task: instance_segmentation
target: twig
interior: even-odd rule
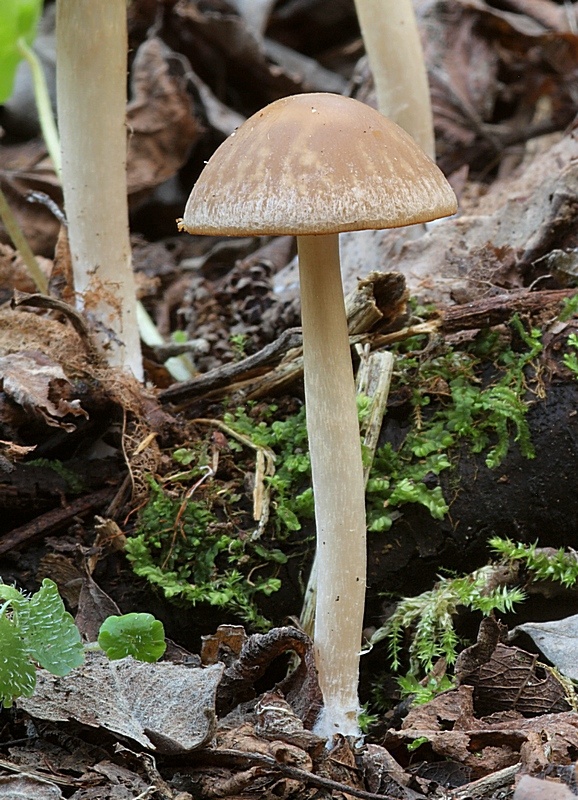
[[[269,448],[258,445],[248,437],[239,433],[222,421],[217,419],[196,418],[192,420],[193,423],[209,425],[216,427],[256,452],[255,483],[253,493],[253,519],[259,523],[257,529],[253,534],[252,539],[258,539],[262,534],[269,518],[270,498],[270,491],[265,485],[265,477],[272,477],[275,472],[275,453]]]
[[[366,800],[396,800],[392,795],[377,794],[336,781],[278,761],[273,757],[257,753],[248,753],[243,751],[219,749],[214,751],[203,750],[197,755],[220,762],[228,759],[245,764],[254,764],[263,766],[272,770],[276,770],[287,776],[306,784],[316,786]]]
[[[501,789],[512,785],[516,775],[521,768],[521,763],[516,764],[502,769],[462,786],[452,790],[445,795],[446,800],[473,800],[480,799],[492,796]]]
[[[300,346],[302,341],[301,330],[297,328],[292,328],[285,331],[273,342],[267,345],[256,353],[238,362],[228,364],[210,371],[191,380],[169,387],[159,393],[159,400],[163,403],[177,403],[190,400],[205,393],[229,385],[241,376],[248,378],[259,369],[269,366],[274,362],[281,359],[288,350]]]
[[[76,499],[63,508],[59,508],[45,513],[37,517],[31,522],[13,530],[0,538],[0,555],[17,547],[32,539],[51,534],[77,515],[83,515],[105,504],[114,495],[114,489],[108,487]]]

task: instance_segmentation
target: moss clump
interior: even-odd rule
[[[455,350],[447,346],[433,356],[414,350],[398,353],[394,383],[408,395],[412,424],[398,449],[387,443],[377,451],[367,489],[369,530],[388,530],[398,514],[397,509],[405,503],[414,502],[424,505],[435,519],[442,519],[449,509],[439,485],[431,487],[431,478],[453,467],[452,451],[464,443],[475,453],[486,452],[485,464],[493,469],[503,461],[512,443],[516,443],[525,457],[532,458],[534,454],[526,416],[530,406],[528,398],[532,375],[538,376],[536,361],[542,349],[540,330],[527,331],[516,316],[510,323],[516,346],[504,347],[497,333],[483,333],[466,350]],[[486,378],[489,364],[492,375]]]

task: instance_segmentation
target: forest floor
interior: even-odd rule
[[[277,98],[305,91],[332,91],[375,102],[352,0],[282,0],[273,4],[262,36],[227,1],[133,0],[129,7],[130,73],[128,178],[133,258],[140,298],[166,344],[143,347],[147,388],[94,364],[86,341],[63,308],[46,307],[6,234],[0,233],[0,579],[33,594],[47,577],[55,582],[85,641],[92,643],[109,615],[148,611],[164,623],[169,648],[158,664],[109,660],[90,650],[83,665],[62,678],[38,669],[35,693],[0,711],[0,798],[145,798],[456,798],[568,798],[577,794],[578,731],[576,650],[578,489],[578,261],[577,12],[574,4],[549,0],[419,0],[414,3],[423,38],[432,94],[438,162],[458,196],[459,214],[418,231],[396,230],[342,235],[343,276],[368,460],[368,586],[360,690],[365,738],[355,743],[341,738],[330,752],[311,730],[319,695],[304,605],[314,550],[313,510],[303,399],[299,302],[292,237],[223,239],[176,232],[190,190],[211,152],[248,116]],[[66,300],[69,258],[62,229],[62,191],[30,114],[25,84],[0,112],[0,183],[50,283],[52,296]],[[41,39],[50,78],[54,8],[48,2]],[[382,387],[385,350],[394,353],[392,386]]]

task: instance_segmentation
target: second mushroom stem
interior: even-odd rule
[[[316,516],[318,577],[314,643],[320,686],[324,700],[324,710],[316,728],[320,735],[331,737],[334,732],[355,734],[357,730],[359,657],[366,585],[366,532],[363,470],[354,382],[340,270],[338,234],[298,237],[302,315],[306,410]]]

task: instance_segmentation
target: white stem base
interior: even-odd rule
[[[318,580],[314,642],[319,681],[324,700],[324,708],[315,728],[317,734],[330,738],[336,733],[358,736],[358,697],[359,657],[366,585],[366,537],[364,481],[355,391],[339,262],[338,234],[298,237],[301,290],[306,408],[316,515]]]

